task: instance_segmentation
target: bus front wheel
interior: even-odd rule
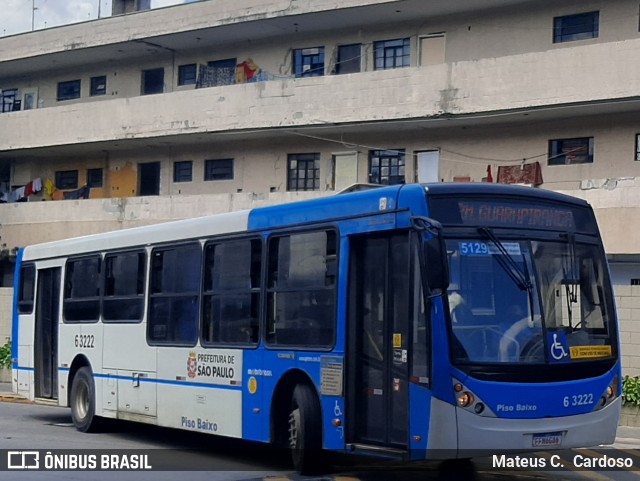
[[[97,420],[95,414],[95,388],[92,374],[90,368],[86,367],[82,367],[77,372],[73,379],[71,390],[71,411],[73,423],[78,430],[82,432],[90,432],[95,430],[97,426]]]
[[[302,474],[316,473],[321,464],[321,441],[322,437],[319,401],[316,394],[308,384],[298,384],[293,392],[288,420],[288,443],[291,450],[292,458],[295,469]]]

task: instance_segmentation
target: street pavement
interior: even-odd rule
[[[623,426],[619,426],[617,432],[616,440],[612,447],[619,449],[640,449],[640,427]],[[24,402],[25,399],[12,393],[12,387],[11,383],[0,383],[0,402]]]

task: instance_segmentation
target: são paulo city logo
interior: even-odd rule
[[[236,359],[234,355],[225,353],[203,353],[189,352],[186,365],[188,378],[193,379],[197,377],[206,377],[220,379],[226,379],[233,380],[236,372],[235,365]]]
[[[187,374],[189,378],[196,378],[197,362],[196,353],[194,352],[190,352],[189,355],[187,363]]]

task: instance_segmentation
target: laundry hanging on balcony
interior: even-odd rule
[[[9,203],[24,201],[30,196],[41,191],[43,187],[43,184],[40,178],[36,178],[24,186],[19,187],[11,191],[4,192],[0,192],[0,202]]]
[[[534,163],[509,166],[502,166],[498,167],[497,182],[507,184],[521,184],[534,186],[541,185],[543,182],[540,163],[535,161]]]
[[[65,191],[63,194],[63,200],[82,199],[89,199],[90,191],[90,187],[86,185],[81,188],[76,190],[70,191]]]

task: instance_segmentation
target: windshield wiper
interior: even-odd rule
[[[568,265],[568,269],[563,265],[563,277],[562,282],[565,286],[567,301],[567,309],[569,326],[573,331],[573,309],[572,304],[578,303],[578,286],[580,282],[580,277],[579,268],[577,264],[577,259],[575,251],[575,235],[571,233],[567,233],[566,235],[568,243],[568,257],[567,261]]]
[[[482,227],[478,230],[487,237],[497,248],[502,255],[495,256],[495,258],[504,270],[519,288],[521,290],[531,291],[533,287],[528,272],[523,272],[508,252],[502,243],[493,233],[489,228]],[[526,268],[526,260],[525,262],[525,270]]]
[[[501,255],[493,256],[502,268],[522,291],[527,291],[530,317],[528,326],[533,327],[535,323],[534,314],[533,283],[532,284],[526,260],[523,253],[523,262],[524,270],[521,269],[508,252],[502,243],[489,228],[482,227],[478,230],[487,237],[497,248]]]

